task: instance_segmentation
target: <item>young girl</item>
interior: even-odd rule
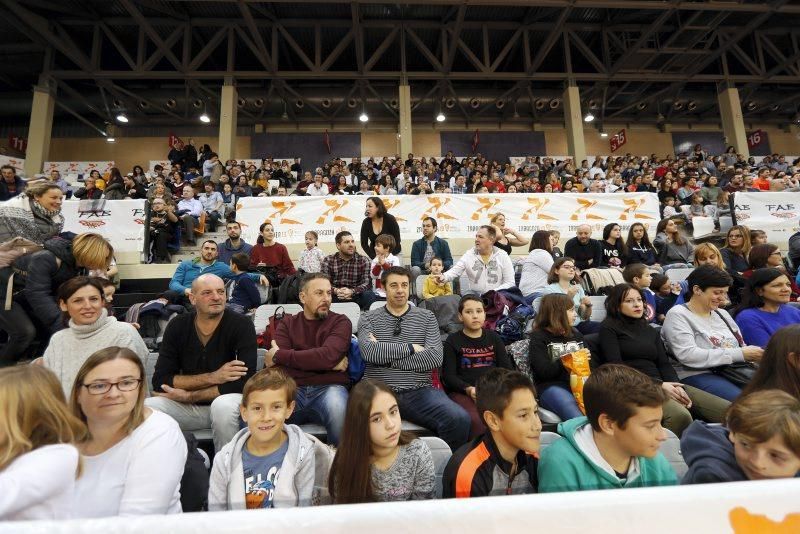
[[[572,324],[585,334],[597,332],[600,324],[588,320],[592,311],[592,302],[585,294],[583,288],[575,282],[575,263],[572,257],[565,257],[555,260],[548,274],[548,284],[541,292],[541,296],[533,301],[533,306],[537,313],[541,304],[542,299],[545,295],[557,293],[567,295],[573,302],[575,312],[572,316]]]
[[[426,444],[409,433],[401,431],[401,420],[397,400],[391,389],[381,381],[366,379],[356,384],[350,392],[342,435],[330,472],[329,490],[333,503],[345,504],[384,501],[430,500],[434,496],[435,470],[431,452]]]
[[[704,200],[699,191],[695,191],[690,198],[690,217],[702,217],[706,216],[706,213],[704,204]]]
[[[318,234],[314,231],[309,231],[305,233],[305,241],[306,249],[301,252],[299,263],[299,270],[308,273],[316,273],[321,271],[321,265],[325,256],[322,250],[317,246],[318,240]]]
[[[558,246],[560,239],[560,231],[556,230],[550,230],[552,251],[553,258],[556,259],[564,256],[562,250]]]
[[[679,213],[675,206],[675,197],[670,196],[663,199],[662,210],[662,217],[665,219],[673,217],[679,216]]]
[[[485,432],[486,428],[481,416],[476,409],[476,383],[485,372],[494,367],[513,369],[503,341],[496,332],[482,328],[486,318],[483,302],[480,297],[473,295],[466,295],[459,301],[458,316],[464,330],[449,335],[444,344],[444,355],[442,373],[442,380],[451,399],[465,409],[470,416],[471,422],[470,439]]]
[[[660,266],[656,262],[656,251],[650,241],[647,230],[642,223],[636,222],[631,225],[626,242],[628,253],[627,261],[629,264],[640,263],[653,267],[654,266],[660,270]]]
[[[570,372],[561,364],[560,355],[565,354],[584,347],[582,334],[572,326],[577,318],[573,301],[569,296],[561,294],[551,294],[543,297],[535,319],[535,327],[531,335],[529,347],[529,367],[538,392],[541,406],[556,413],[561,419],[566,420],[583,415],[571,391],[570,384]]]
[[[627,263],[627,248],[621,237],[621,228],[619,224],[615,223],[608,223],[603,230],[603,239],[601,243],[603,250],[603,257],[602,266],[613,267],[624,267]]]
[[[0,489],[0,520],[66,519],[70,517],[75,481],[80,473],[80,455],[74,444],[85,436],[86,428],[68,409],[59,381],[52,372],[38,365],[26,365],[0,369]]]
[[[442,285],[437,284],[434,277],[441,274],[444,270],[443,261],[440,257],[433,257],[430,262],[430,267],[431,275],[426,278],[423,285],[422,298],[427,299],[439,296],[453,295],[453,291],[451,282],[447,282]]]

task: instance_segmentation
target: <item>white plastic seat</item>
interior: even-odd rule
[[[591,313],[589,320],[597,322],[604,320],[607,314],[605,307],[605,302],[606,296],[590,296],[588,297],[591,301],[593,305]]]
[[[361,311],[359,305],[353,302],[342,302],[331,304],[330,311],[336,313],[345,315],[350,319],[352,327],[352,332],[353,334],[357,333]]]
[[[688,277],[691,272],[693,272],[694,268],[674,268],[666,270],[664,274],[667,276],[670,282],[680,282],[684,280]]]
[[[420,437],[428,446],[432,454],[435,470],[435,498],[441,498],[443,490],[442,483],[443,473],[452,454],[450,447],[440,438],[432,436]]]

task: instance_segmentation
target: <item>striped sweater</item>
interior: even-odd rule
[[[412,390],[431,386],[431,370],[442,366],[443,348],[436,318],[431,311],[410,306],[402,316],[394,316],[384,306],[365,313],[361,317],[358,330],[358,341],[363,358],[366,363],[365,378],[382,380],[395,391]],[[418,344],[424,346],[425,350],[414,353],[411,344]],[[400,332],[398,336],[393,335],[400,320]],[[370,339],[371,333],[378,342]]]

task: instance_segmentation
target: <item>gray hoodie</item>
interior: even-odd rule
[[[277,485],[273,499],[273,507],[290,507],[307,506],[330,503],[327,487],[329,470],[334,456],[334,450],[314,437],[305,433],[296,425],[286,424],[284,430],[288,436],[288,449],[281,466]],[[246,510],[245,497],[245,485],[242,458],[242,449],[250,435],[249,429],[243,428],[215,457],[209,484],[208,511],[235,510]]]

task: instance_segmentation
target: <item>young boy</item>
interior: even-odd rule
[[[623,279],[628,283],[640,288],[644,294],[647,306],[646,305],[645,316],[648,322],[656,322],[658,305],[660,298],[649,288],[652,280],[651,274],[647,265],[640,263],[634,263],[626,266],[622,273]]]
[[[501,368],[494,368],[487,372],[478,380],[476,388],[476,402],[478,411],[484,418],[488,431],[455,451],[445,468],[442,479],[443,497],[448,498],[533,493],[537,492],[537,460],[542,426],[537,413],[538,406],[535,397],[535,390],[530,378],[519,372]]]
[[[443,260],[438,257],[433,257],[430,261],[430,275],[425,280],[423,285],[422,298],[427,299],[439,296],[451,295],[453,294],[452,285],[450,282],[440,285],[435,282],[434,275],[440,275],[444,269]]]
[[[382,273],[392,267],[399,265],[399,261],[397,257],[392,254],[392,252],[396,246],[396,242],[393,236],[386,234],[380,234],[376,239],[374,248],[375,252],[375,257],[371,262],[370,271],[370,275],[373,281],[374,291],[379,298],[385,300],[386,293],[382,286],[381,279]]]
[[[586,416],[572,419],[559,424],[558,431],[563,437],[543,450],[539,464],[539,492],[551,492],[673,485],[677,483],[676,473],[658,449],[667,436],[661,425],[665,395],[659,384],[640,372],[626,365],[606,364],[596,369],[585,383],[583,391]]]
[[[322,250],[317,246],[318,240],[318,234],[312,230],[305,233],[305,241],[306,249],[301,252],[299,263],[299,270],[308,273],[314,273],[321,272],[321,268],[322,262],[325,256]]]
[[[667,276],[663,274],[651,274],[650,290],[656,295],[656,309],[657,319],[659,323],[663,323],[666,314],[676,303],[681,291],[681,284],[677,282],[671,282]]]
[[[261,304],[261,296],[255,282],[249,278],[247,270],[250,264],[250,257],[244,253],[237,253],[231,256],[230,265],[230,269],[235,275],[232,279],[232,289],[226,307],[238,313],[245,313],[249,310],[256,308]]]
[[[689,469],[682,481],[683,484],[691,484],[800,477],[800,400],[781,390],[762,390],[740,397],[729,407],[725,426],[711,426],[697,420],[685,430],[681,440],[681,449]]]
[[[247,425],[215,456],[210,480],[208,506],[210,511],[306,506],[319,503],[327,497],[327,482],[333,451],[314,437],[306,434],[298,426],[284,424],[295,408],[296,382],[281,370],[269,368],[260,371],[251,377],[244,386],[240,414]]]

